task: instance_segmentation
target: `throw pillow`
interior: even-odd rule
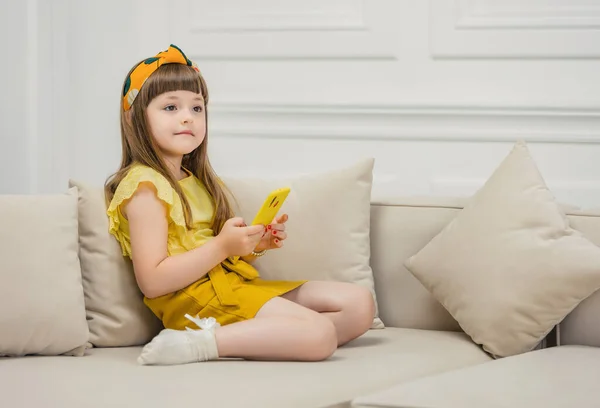
[[[530,351],[544,338],[549,331],[583,300],[600,288],[600,248],[570,226],[567,218],[545,183],[525,143],[519,141],[511,152],[463,210],[436,236],[420,251],[405,262],[406,267],[454,317],[466,333],[478,344],[495,357],[505,357]]]
[[[108,232],[109,226],[103,188],[90,186],[80,181],[71,180],[69,185],[78,189],[80,256],[86,311],[90,334],[89,342],[96,347],[122,347],[146,344],[161,330],[162,324],[143,302],[143,296],[137,285],[131,261],[123,256],[118,241]]]
[[[78,257],[78,241],[77,198],[75,189],[71,189],[67,194],[39,195],[0,195],[0,243],[0,334],[0,356],[48,355],[66,355],[83,356],[88,336],[80,267]]]
[[[259,179],[225,178],[225,182],[232,192],[238,204],[238,212],[247,222],[251,222],[267,195],[274,189],[285,186],[291,187],[291,191],[279,214],[287,213],[290,217],[285,227],[290,236],[285,242],[284,249],[276,251],[256,260],[255,264],[264,279],[288,279],[329,280],[355,283],[370,289],[377,305],[372,268],[370,264],[370,207],[374,159],[365,159],[347,168],[300,177],[273,179]],[[377,311],[371,328],[384,328]]]

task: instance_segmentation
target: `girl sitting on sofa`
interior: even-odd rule
[[[142,364],[171,364],[213,360],[223,356],[259,360],[282,360],[315,361],[326,359],[341,345],[365,333],[372,323],[375,307],[372,295],[367,289],[350,283],[321,281],[274,281],[261,279],[252,261],[282,247],[287,235],[285,224],[288,218],[285,213],[268,225],[247,226],[240,217],[235,217],[226,194],[226,188],[213,171],[207,156],[207,86],[197,67],[178,47],[171,45],[168,49],[138,63],[130,70],[124,83],[120,105],[121,117],[122,158],[120,168],[107,182],[105,188],[111,232],[119,242],[125,255],[132,260],[136,279],[145,303],[166,327],[144,349],[139,360]],[[201,328],[193,330],[186,326],[193,322]]]

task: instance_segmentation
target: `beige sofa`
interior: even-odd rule
[[[295,180],[294,191],[328,193],[321,187],[354,186],[351,193],[331,193],[342,200],[331,217],[314,220],[339,235],[348,223],[352,229],[338,245],[349,247],[330,249],[332,262],[350,262],[344,267],[358,272],[345,278],[365,285],[373,281],[380,321],[374,320],[373,330],[340,349],[327,361],[313,363],[224,360],[205,363],[160,367],[139,365],[136,361],[142,347],[160,328],[142,304],[126,262],[106,231],[102,215],[101,190],[72,180],[68,195],[0,198],[5,222],[38,224],[35,239],[15,234],[3,253],[0,325],[0,354],[9,355],[0,359],[0,406],[5,407],[207,407],[416,407],[425,408],[478,407],[600,407],[600,347],[600,293],[585,298],[534,350],[496,359],[466,334],[448,311],[406,267],[407,260],[421,250],[471,203],[471,198],[417,198],[372,199],[363,193],[370,190],[372,162],[363,163],[351,170],[310,179],[306,186]],[[568,209],[568,222],[595,244],[600,246],[600,213]],[[249,200],[248,215],[264,195],[243,189],[249,182],[229,180],[235,191]],[[290,253],[311,249],[294,247],[292,231],[302,234],[301,227],[314,228],[307,219],[302,223],[290,224]],[[292,216],[317,202],[291,198],[288,209]],[[352,220],[341,227],[327,224],[329,218],[351,216]],[[291,255],[282,250],[272,266]],[[313,251],[325,244],[307,241]],[[347,196],[363,189],[353,202]],[[348,203],[360,203],[355,214]],[[65,238],[51,240],[51,234],[63,234]],[[372,271],[372,281],[360,274]],[[368,228],[368,234],[360,234],[360,228]],[[23,243],[34,246],[29,253]],[[50,223],[47,218],[64,221]]]

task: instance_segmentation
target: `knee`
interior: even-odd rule
[[[325,360],[332,356],[338,346],[338,342],[336,328],[331,320],[323,316],[318,315],[310,320],[310,334],[308,338],[306,361],[320,361]]]
[[[366,332],[372,325],[376,310],[374,298],[370,290],[362,286],[358,286],[355,288],[356,292],[353,297],[354,316],[356,320],[356,324],[360,327],[363,332]]]

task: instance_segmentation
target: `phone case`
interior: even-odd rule
[[[252,225],[255,225],[259,224],[266,225],[270,224],[273,220],[287,197],[290,191],[290,187],[285,187],[272,191],[267,197],[262,206],[253,220]]]

